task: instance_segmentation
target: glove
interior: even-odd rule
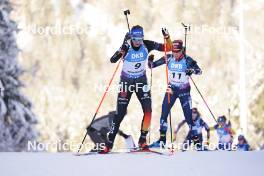
[[[116,63],[122,56],[124,54],[120,51],[116,51],[114,55],[110,58],[110,62],[112,63]]]
[[[120,47],[121,51],[125,52],[128,51],[129,47],[129,44],[126,42],[124,42],[121,47],[121,49]]]
[[[154,58],[154,55],[153,54],[149,55],[148,60],[148,61],[153,62]]]
[[[153,64],[154,56],[152,53],[150,56],[149,54],[148,61],[148,66],[149,68],[153,68]]]
[[[123,43],[120,49],[123,51],[127,51],[129,47],[129,43],[128,45],[127,41],[128,40],[132,37],[131,36],[129,33],[130,32],[127,32],[124,38]]]
[[[131,38],[131,36],[129,32],[127,32],[124,38],[124,42],[125,42]]]
[[[173,93],[172,89],[169,87],[168,87],[166,91],[168,93],[172,95]]]
[[[166,28],[162,28],[162,33],[165,39],[168,39],[170,36],[168,30]]]
[[[186,71],[186,75],[190,76],[195,72],[194,69],[187,69]]]

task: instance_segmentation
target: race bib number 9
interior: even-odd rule
[[[144,72],[145,70],[145,62],[147,61],[143,60],[145,61],[133,62],[127,62],[129,61],[124,62],[124,66],[123,71],[130,73],[137,73]]]

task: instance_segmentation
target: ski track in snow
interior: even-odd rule
[[[159,176],[163,175],[170,176],[223,176],[228,175],[237,176],[259,176],[263,175],[264,151],[255,151],[253,152],[180,152],[176,153],[172,156],[163,156],[155,154],[113,154],[99,155],[75,156],[70,153],[0,153],[0,175],[3,176],[93,176],[97,175],[102,176],[127,176],[144,175]]]

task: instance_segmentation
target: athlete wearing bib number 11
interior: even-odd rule
[[[192,113],[191,98],[190,91],[189,76],[194,73],[195,74],[201,74],[202,72],[198,65],[196,61],[191,58],[190,56],[184,55],[184,51],[183,44],[182,40],[174,40],[172,43],[172,54],[167,54],[167,65],[168,63],[169,80],[168,91],[170,95],[170,105],[168,102],[168,93],[166,92],[163,100],[161,117],[160,118],[160,139],[149,146],[152,147],[160,147],[161,143],[166,144],[167,120],[167,118],[171,108],[174,104],[177,98],[179,98],[181,104],[185,119],[188,125],[191,129],[193,125],[192,117]],[[153,63],[154,56],[150,56],[151,58],[148,65],[154,68],[161,65],[166,64],[166,58],[163,57]]]
[[[138,143],[140,148],[144,148],[148,147],[146,143],[146,137],[149,129],[151,118],[152,109],[151,106],[151,96],[147,81],[146,72],[146,65],[148,57],[149,52],[153,50],[164,51],[165,48],[163,44],[148,40],[144,40],[144,32],[142,26],[137,25],[132,28],[130,34],[126,34],[123,44],[118,51],[117,50],[110,60],[113,63],[117,62],[122,57],[124,62],[121,74],[120,85],[120,90],[118,94],[117,105],[117,110],[111,126],[111,129],[108,135],[108,139],[109,141],[106,145],[105,149],[101,153],[108,153],[113,146],[114,141],[120,125],[126,113],[129,102],[134,91],[138,99],[141,104],[144,115],[141,125],[141,134]],[[171,43],[167,29],[162,29],[162,32],[167,41],[166,49],[171,50]]]

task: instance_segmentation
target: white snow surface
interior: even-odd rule
[[[255,151],[253,152],[180,152],[176,153],[172,156],[163,156],[155,154],[114,154],[98,155],[76,156],[70,153],[0,153],[0,175],[3,176],[97,176],[151,176],[223,176],[227,175],[238,176],[259,176],[263,175],[264,151]]]

